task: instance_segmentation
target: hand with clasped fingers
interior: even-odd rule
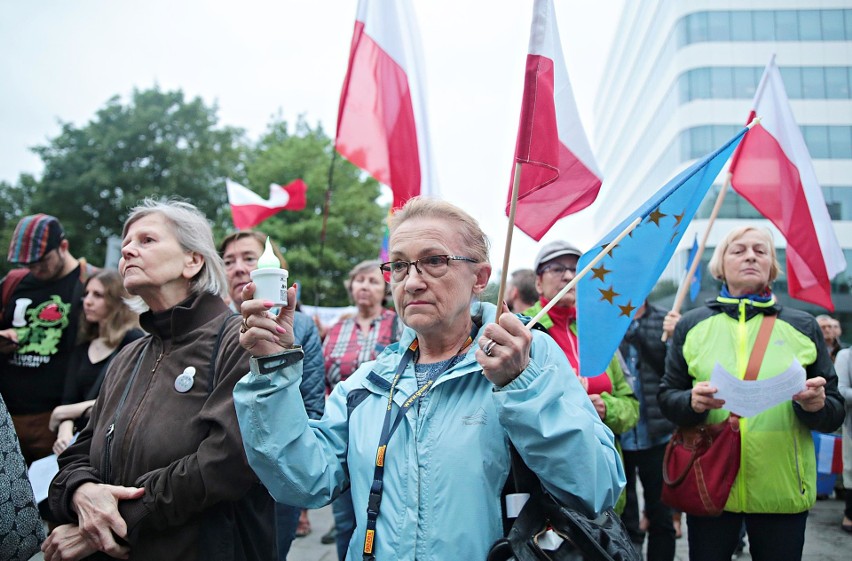
[[[482,368],[483,375],[496,386],[502,387],[514,380],[529,365],[532,334],[515,315],[511,313],[504,302],[503,311],[497,323],[491,323],[486,326],[478,343],[480,347],[475,353],[476,359]],[[485,349],[491,352],[486,353]]]
[[[97,551],[81,534],[79,526],[72,524],[67,524],[56,527],[42,544],[41,549],[44,554],[45,561],[75,561],[85,558]],[[129,553],[129,548],[125,547],[126,553]]]
[[[288,305],[281,308],[277,316],[268,310],[274,307],[273,302],[254,299],[255,285],[252,281],[243,288],[241,310],[243,321],[240,338],[240,344],[254,356],[258,357],[276,354],[286,349],[292,348],[294,341],[294,332],[293,327],[296,298],[296,289],[294,285],[287,290]]]
[[[77,514],[80,533],[90,546],[113,557],[120,558],[127,558],[128,554],[127,548],[117,543],[115,537],[125,539],[127,535],[127,524],[118,511],[118,501],[142,498],[145,492],[144,488],[127,487],[87,482],[80,486],[74,493],[72,500],[72,507]]]
[[[701,413],[713,409],[719,409],[724,406],[725,400],[716,399],[714,396],[719,389],[705,381],[697,383],[691,390],[691,396],[690,407],[697,413]]]

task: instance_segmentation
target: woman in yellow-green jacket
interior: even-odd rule
[[[740,530],[745,522],[752,559],[801,560],[807,515],[816,498],[816,469],[814,448],[810,430],[831,432],[841,425],[844,416],[843,403],[837,388],[837,377],[815,318],[803,312],[779,306],[770,287],[780,271],[770,231],[743,226],[729,233],[716,249],[710,263],[710,272],[723,283],[720,296],[701,308],[687,312],[676,326],[659,395],[659,404],[664,415],[680,426],[718,423],[730,416],[724,401],[715,397],[717,390],[710,382],[710,374],[717,363],[741,380],[764,315],[777,316],[757,378],[764,381],[781,374],[798,363],[806,371],[805,389],[786,401],[753,416],[740,419],[741,445],[741,467],[721,516],[715,517],[687,516],[690,561],[730,560],[737,544]]]

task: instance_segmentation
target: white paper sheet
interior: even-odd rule
[[[57,455],[54,454],[35,461],[29,467],[28,474],[33,490],[36,504],[47,498],[49,486],[53,478],[59,471],[57,459]]]
[[[742,417],[750,417],[758,414],[780,403],[790,401],[793,395],[805,389],[806,372],[794,357],[792,364],[786,371],[767,380],[743,381],[735,377],[717,362],[711,374],[710,383],[718,389],[715,398],[725,400],[724,408]]]

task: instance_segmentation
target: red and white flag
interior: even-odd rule
[[[563,57],[553,2],[549,0],[535,0],[519,129],[514,160],[522,165],[516,212],[516,226],[538,241],[557,220],[586,208],[594,201],[601,187],[602,179],[579,117]],[[508,216],[512,195],[510,189],[507,207]]]
[[[359,0],[348,66],[340,100],[335,146],[339,153],[380,182],[390,187],[393,193],[393,208],[399,207],[416,195],[438,196],[433,180],[427,130],[421,56],[420,39],[410,0]]]
[[[226,179],[226,186],[234,224],[237,229],[244,229],[253,228],[266,219],[283,210],[297,211],[305,209],[307,187],[303,180],[297,179],[284,186],[270,183],[270,195],[267,201],[253,191],[229,179]]]
[[[730,168],[732,187],[781,231],[787,242],[786,252],[788,288],[791,297],[816,304],[833,312],[830,279],[846,269],[846,262],[834,231],[809,153],[800,130],[795,121],[774,56],[766,68],[756,93],[749,122],[756,116],[762,119],[744,138],[733,157]]]

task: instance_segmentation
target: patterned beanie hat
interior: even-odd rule
[[[7,258],[9,262],[26,265],[39,261],[49,252],[57,248],[64,237],[64,230],[56,217],[40,213],[22,218],[16,227],[11,240]]]

